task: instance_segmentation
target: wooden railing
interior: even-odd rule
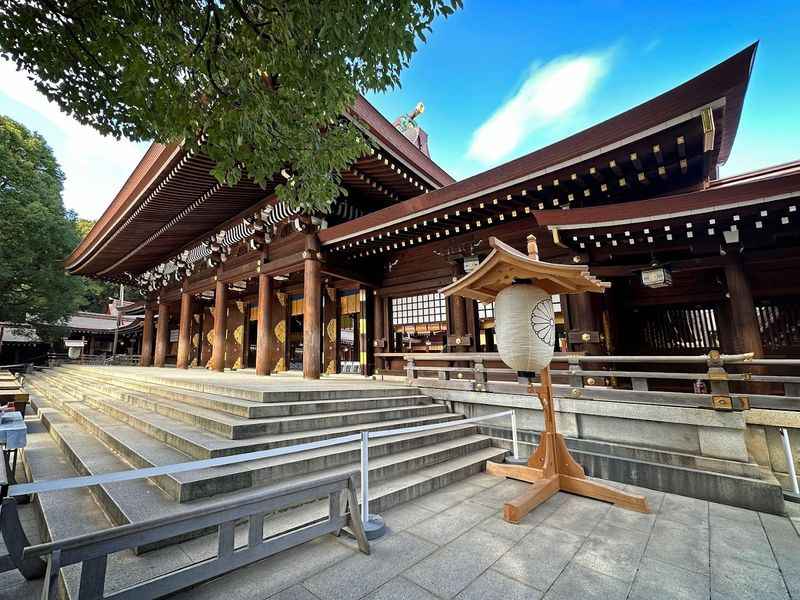
[[[745,410],[749,408],[800,410],[800,376],[785,374],[798,372],[800,359],[753,359],[751,354],[723,355],[713,352],[706,355],[684,356],[589,356],[576,353],[556,353],[550,366],[555,396],[591,400],[706,408],[718,410]],[[516,372],[506,366],[496,353],[414,353],[403,355],[408,383],[422,387],[493,393],[527,393],[528,382],[518,380]]]
[[[82,564],[78,600],[109,598],[117,600],[161,597],[216,577],[329,533],[338,534],[342,528],[349,527],[356,538],[360,551],[369,555],[369,545],[362,526],[356,494],[355,473],[344,473],[325,477],[257,495],[245,500],[239,499],[215,504],[174,516],[163,517],[33,546],[29,545],[19,521],[14,498],[5,498],[0,509],[0,528],[9,547],[7,556],[0,556],[0,572],[17,567],[29,579],[45,576],[42,600],[57,598],[59,569],[74,564]],[[104,591],[108,556],[113,553],[178,537],[214,527],[218,528],[218,551],[216,557],[154,578],[106,595]],[[328,515],[300,528],[264,539],[264,517],[275,512],[319,499],[328,498]],[[246,520],[248,527],[247,545],[235,547],[234,536],[236,524]],[[346,505],[341,504],[344,492]]]
[[[66,354],[51,353],[47,355],[47,362],[48,366],[53,367],[61,366],[67,364],[74,364],[92,366],[134,366],[139,365],[140,355],[136,354],[95,355],[81,354],[78,358],[72,359]]]

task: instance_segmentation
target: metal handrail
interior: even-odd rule
[[[356,442],[362,439],[361,433],[259,451],[161,466],[141,468],[95,475],[17,484],[9,488],[8,495],[15,496],[65,490],[125,481],[129,481],[223,466],[288,455],[300,452]],[[462,426],[466,424],[510,415],[514,417],[512,410],[455,421],[428,425],[388,430],[385,435],[383,431],[369,432],[369,437],[378,438],[430,430]],[[516,448],[514,456],[519,456]]]

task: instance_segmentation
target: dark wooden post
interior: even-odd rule
[[[732,333],[736,353],[753,352],[756,357],[763,355],[763,346],[750,284],[741,262],[735,256],[725,263],[725,274],[728,291]]]
[[[141,355],[139,365],[143,367],[148,367],[152,365],[153,361],[153,346],[154,312],[152,306],[148,305],[145,308],[143,327]]]
[[[270,375],[272,338],[272,330],[270,326],[270,303],[272,296],[272,278],[268,275],[264,274],[260,274],[258,292],[257,325],[256,356],[256,375]]]
[[[214,330],[211,366],[213,370],[220,372],[224,372],[225,366],[225,353],[227,318],[227,287],[225,283],[218,278],[216,282],[215,293],[214,322]]]
[[[165,303],[160,301],[158,309],[158,317],[154,364],[155,367],[162,367],[165,365],[167,349],[169,342],[169,306]]]
[[[588,354],[595,355],[603,353],[600,337],[601,323],[600,309],[596,305],[597,299],[594,294],[584,292],[567,295],[569,322],[569,330],[568,339],[571,350],[584,351]]]
[[[319,242],[315,234],[306,234],[306,249],[304,253],[304,296],[303,347],[303,373],[305,379],[319,379],[321,368],[321,267],[319,260]]]
[[[384,310],[384,304],[383,297],[375,290],[373,294],[373,321],[374,325],[373,332],[373,345],[374,351],[379,353],[387,351],[387,336],[385,331]],[[376,372],[385,370],[385,362],[375,357],[375,368]]]
[[[176,368],[187,369],[190,361],[191,345],[191,337],[192,311],[193,302],[191,294],[184,292],[181,295],[179,331]]]

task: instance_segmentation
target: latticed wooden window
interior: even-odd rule
[[[393,326],[402,325],[442,322],[446,321],[445,299],[440,293],[429,293],[408,297],[392,298],[392,322]]]
[[[717,309],[710,307],[661,307],[639,308],[633,313],[636,324],[634,330],[640,331],[641,340],[647,350],[668,353],[683,353],[689,351],[706,351],[720,348]]]
[[[764,350],[771,353],[794,353],[800,346],[800,298],[790,298],[786,299],[761,299],[756,302],[756,313]]]

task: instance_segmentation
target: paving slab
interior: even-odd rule
[[[376,543],[371,543],[371,555],[353,554],[337,564],[317,574],[304,582],[306,587],[321,600],[356,600],[375,590],[436,550],[436,545],[406,532],[400,532]]]
[[[547,600],[625,600],[628,592],[628,583],[574,563],[570,563],[564,570],[544,597]]]
[[[438,600],[431,593],[405,578],[400,576],[391,580],[367,596],[366,595],[365,600]]]
[[[628,583],[632,582],[635,576],[649,538],[649,534],[645,532],[632,531],[601,522],[588,537],[573,559],[573,563],[592,570]]]
[[[709,576],[690,571],[656,560],[645,557],[642,562],[629,594],[628,600],[707,600],[709,596]]]
[[[472,582],[468,587],[457,596],[457,600],[537,600],[542,597],[541,593],[536,589],[514,580],[490,568]]]
[[[712,556],[711,565],[711,583],[712,599],[719,600],[789,600],[788,590],[780,573],[777,569],[772,569],[726,556],[722,557]]]
[[[647,558],[667,563],[680,568],[696,572],[705,575],[709,573],[709,560],[710,554],[708,530],[704,528],[691,528],[680,523],[663,518],[661,514],[652,531],[650,539],[645,552]]]
[[[409,528],[410,532],[437,545],[444,545],[449,543],[477,525],[483,520],[497,512],[496,508],[491,508],[475,503],[464,502],[444,510],[432,517]]]
[[[546,591],[572,559],[585,540],[578,535],[542,524],[534,529],[494,564],[494,568],[505,575],[534,587],[541,591]]]
[[[486,570],[511,547],[512,542],[481,530],[473,529],[435,552],[408,570],[405,574],[407,578],[441,598],[453,598]]]

